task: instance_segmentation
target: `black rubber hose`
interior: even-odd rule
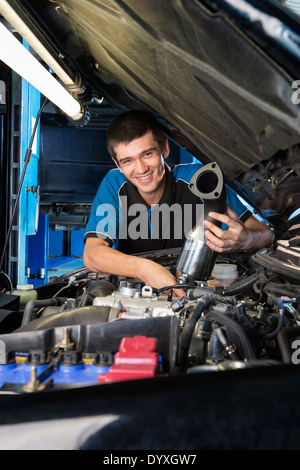
[[[187,368],[187,361],[193,333],[197,322],[199,319],[202,313],[212,302],[209,297],[203,297],[198,303],[191,314],[187,319],[184,326],[179,343],[177,354],[177,364],[175,368],[175,373],[184,373]]]
[[[30,331],[35,331],[50,328],[74,325],[90,324],[95,323],[106,323],[108,320],[111,307],[109,306],[86,306],[68,310],[64,310],[64,311],[36,319],[22,326],[13,332],[16,333]]]
[[[241,359],[239,355],[228,340],[226,336],[224,334],[221,328],[220,327],[216,329],[217,336],[224,350],[227,357],[228,358],[233,361],[240,361]]]
[[[44,308],[50,306],[58,306],[63,304],[67,299],[65,298],[58,297],[54,297],[54,298],[38,300],[31,300],[27,302],[25,307],[21,325],[22,326],[28,323],[29,322],[31,322],[34,309],[39,308]]]
[[[227,329],[228,335],[232,337],[232,341],[236,346],[241,356],[248,360],[257,358],[256,357],[251,344],[248,339],[243,329],[237,322],[233,320],[223,313],[216,310],[211,310],[206,314],[203,328],[202,337],[203,341],[208,342],[210,338],[212,330],[212,324],[215,322],[223,326]]]
[[[92,282],[83,295],[79,306],[85,306],[89,304],[89,305],[93,303],[94,298],[99,297],[104,297],[110,295],[115,290],[115,286],[110,282],[102,279],[103,280],[97,280]]]
[[[278,323],[274,331],[271,332],[265,335],[265,338],[271,339],[278,335],[279,332],[282,328],[283,323],[284,319],[284,311],[280,309],[278,319]]]
[[[236,282],[226,287],[222,287],[218,286],[216,288],[216,292],[221,293],[223,294],[221,295],[235,295],[242,292],[250,287],[258,280],[259,280],[260,276],[259,274],[252,274],[246,278]]]
[[[187,295],[189,299],[195,299],[200,297],[206,293],[215,293],[220,295],[227,296],[235,295],[242,292],[250,287],[260,278],[260,274],[252,274],[246,278],[236,282],[227,287],[221,286],[214,286],[205,288],[201,287],[197,287],[193,289],[188,290]]]

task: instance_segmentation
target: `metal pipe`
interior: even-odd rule
[[[216,162],[204,166],[194,175],[189,184],[190,191],[200,198],[203,202],[204,209],[195,226],[187,236],[185,242],[178,260],[177,267],[180,274],[178,278],[178,283],[192,282],[194,280],[206,280],[209,278],[216,260],[217,253],[210,249],[206,244],[204,220],[211,220],[216,226],[221,226],[220,222],[211,219],[207,214],[211,211],[222,213],[225,211],[226,197],[223,174]]]

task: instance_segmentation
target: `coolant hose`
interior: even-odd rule
[[[191,314],[186,321],[183,329],[179,343],[177,354],[177,365],[175,368],[175,373],[184,373],[187,368],[187,360],[193,333],[197,322],[201,316],[202,312],[210,306],[212,302],[209,297],[203,297],[198,303]]]
[[[202,334],[202,338],[207,344],[210,338],[212,331],[212,324],[215,322],[220,325],[224,326],[227,329],[228,335],[232,336],[232,340],[240,353],[241,357],[244,356],[244,358],[248,360],[253,359],[256,357],[251,344],[248,339],[242,327],[235,321],[230,318],[225,314],[216,310],[211,310],[206,314]]]
[[[96,323],[106,323],[108,320],[111,307],[109,306],[86,306],[84,307],[80,307],[45,316],[34,320],[22,326],[13,332],[16,333],[30,331],[35,331],[50,328],[74,325],[78,325]]]
[[[219,294],[225,296],[229,296],[238,294],[249,288],[260,278],[260,274],[252,274],[246,278],[238,281],[226,287],[222,286],[214,286],[205,288],[201,287],[197,287],[193,289],[187,290],[187,297],[192,300],[196,299],[206,293],[214,293]]]
[[[61,305],[68,300],[66,299],[68,298],[54,297],[53,298],[40,300],[31,300],[27,302],[25,307],[21,325],[22,326],[26,324],[32,320],[32,317],[34,309],[39,308],[43,308],[51,306],[57,306]]]
[[[216,292],[218,293],[222,293],[222,295],[235,295],[244,291],[251,287],[260,277],[260,275],[258,274],[252,274],[246,278],[236,282],[226,287],[222,287],[218,286],[216,288]]]
[[[83,295],[79,306],[84,306],[88,304],[92,304],[95,297],[104,297],[110,295],[115,289],[114,285],[110,282],[104,279],[100,279],[102,280],[96,280],[92,282]]]

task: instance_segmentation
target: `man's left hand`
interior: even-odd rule
[[[258,221],[255,217],[251,216],[245,223],[242,222],[234,211],[227,205],[226,208],[226,214],[211,212],[209,213],[209,217],[228,226],[227,231],[220,228],[208,220],[204,220],[204,225],[208,230],[205,231],[205,235],[207,239],[207,245],[213,250],[217,252],[229,252],[242,250],[257,249],[268,245],[273,242],[274,236],[268,227],[268,226]]]

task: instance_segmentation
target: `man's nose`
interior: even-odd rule
[[[141,174],[145,173],[147,171],[148,167],[147,163],[144,161],[143,157],[140,157],[136,160],[135,165],[135,169],[136,173]]]

